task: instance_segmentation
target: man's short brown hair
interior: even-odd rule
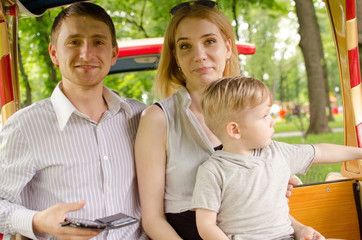
[[[59,30],[62,24],[66,18],[73,16],[88,16],[92,18],[105,23],[109,28],[112,39],[112,47],[117,46],[117,44],[114,24],[111,18],[105,10],[101,7],[95,4],[87,2],[78,2],[71,5],[67,8],[61,11],[54,20],[53,25],[51,31],[51,41],[52,45],[56,46]]]

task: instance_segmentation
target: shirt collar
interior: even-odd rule
[[[65,96],[60,87],[62,83],[58,83],[51,96],[51,101],[55,111],[59,126],[61,131],[64,129],[72,114],[75,113],[86,118],[86,115],[78,111],[75,107],[66,96]],[[108,106],[108,110],[112,116],[118,113],[122,109],[128,114],[132,114],[132,110],[128,102],[120,97],[110,89],[104,86],[103,89],[103,96]]]
[[[184,87],[182,87],[178,90],[177,95],[178,95],[180,100],[181,100],[182,106],[187,107],[185,108],[189,108],[191,104],[191,98],[186,88]]]

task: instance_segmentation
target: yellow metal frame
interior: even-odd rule
[[[346,19],[347,15],[346,2],[351,0],[347,0],[343,1],[339,0],[324,0],[330,20],[331,27],[335,43],[340,75],[343,102],[344,126],[344,137],[345,145],[357,147],[359,146],[356,130],[362,121],[362,89],[361,84],[355,87],[351,88],[350,77],[350,62],[348,56],[348,51],[358,46],[357,22],[356,18],[348,20]],[[346,177],[362,180],[362,160],[351,161],[342,163],[341,174]],[[357,59],[358,57],[358,50],[357,52]]]
[[[5,0],[0,0],[0,42],[1,40],[0,49],[0,56],[2,72],[2,75],[0,75],[0,80],[4,96],[2,96],[3,101],[1,104],[2,124],[4,124],[9,117],[17,110],[20,109],[20,93],[19,89],[18,68],[17,61],[18,63],[17,46],[17,24],[18,22],[17,7],[13,1]],[[10,14],[8,9],[12,9],[14,14]]]

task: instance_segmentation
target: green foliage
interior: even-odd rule
[[[118,40],[156,37],[162,37],[166,27],[171,17],[169,10],[178,2],[174,0],[172,1],[144,0],[143,1],[137,0],[113,1],[99,0],[94,2],[97,3],[106,9],[112,9],[109,12],[115,24],[117,31]]]
[[[329,19],[325,7],[317,1],[316,6],[316,13],[318,20],[322,40],[324,49],[324,55],[326,62],[330,91],[341,101],[341,91],[336,91],[336,87],[341,90],[339,75],[338,60],[337,62],[336,50],[332,34],[331,33],[331,29]],[[338,103],[341,105],[341,102]]]
[[[55,15],[60,10],[53,10],[53,12],[49,11],[39,18],[21,18],[18,25],[19,41],[24,67],[29,79],[32,90],[32,100],[35,101],[48,97],[56,85],[56,81],[50,81],[50,77],[51,71],[54,67],[50,59],[48,52],[49,36],[51,26]],[[21,87],[21,90],[24,90],[24,83],[20,81]],[[22,100],[25,96],[25,91],[21,91]],[[20,80],[22,80],[22,76],[20,73]],[[60,76],[58,74],[58,81],[60,80]]]
[[[253,56],[241,56],[241,66],[244,74],[264,80],[272,90],[276,101],[293,101],[300,104],[308,102],[306,76],[303,59],[298,46],[297,20],[294,11],[293,1],[287,0],[218,0],[222,11],[228,16],[234,27],[238,21],[237,37],[242,41],[253,43],[256,47],[256,52]],[[51,80],[52,73],[55,69],[50,60],[48,53],[49,34],[53,19],[61,8],[49,10],[40,18],[21,18],[19,22],[19,42],[23,59],[24,67],[32,89],[32,100],[36,101],[50,96],[55,85],[60,79],[60,75],[57,70],[56,79]],[[185,0],[126,0],[118,1],[98,0],[94,2],[107,9],[114,21],[119,41],[124,40],[151,37],[162,37],[170,19],[169,9]],[[154,103],[155,99],[151,91],[155,71],[148,71],[144,72],[119,74],[109,76],[104,80],[106,85],[124,97],[135,98],[148,104]],[[316,11],[321,32],[331,91],[340,86],[336,55],[328,18],[326,11],[321,1],[315,1]],[[307,142],[311,143],[320,142],[332,142],[336,140],[338,144],[343,144],[343,132],[318,135],[307,135]],[[336,164],[320,171],[320,167],[325,165],[313,166],[306,177],[301,177],[306,184],[308,176],[320,175],[319,179],[315,179],[311,181],[323,181],[326,173],[332,171],[339,171],[340,165]],[[275,126],[277,132],[297,129],[292,121],[289,125]],[[21,99],[22,103],[25,98],[25,85],[23,81],[24,77],[20,73]],[[278,140],[301,144],[302,137],[292,137]],[[341,126],[340,121],[329,123],[335,126]],[[337,97],[340,93],[334,93]]]
[[[154,102],[154,95],[151,93],[152,83],[155,76],[155,71],[143,71],[145,72],[133,73],[126,73],[120,74],[110,75],[105,78],[105,85],[117,92],[120,96],[130,98],[134,98],[144,102],[149,105]]]
[[[333,164],[316,164],[311,166],[306,175],[297,175],[301,180],[305,184],[312,183],[321,182],[325,181],[327,174],[331,172],[340,172],[341,163],[337,163]],[[337,144],[342,145],[344,144],[344,132],[331,132],[333,133],[313,135],[313,134],[308,135],[305,144],[329,143]],[[275,138],[275,140],[292,144],[302,144],[302,137],[298,136],[291,137],[285,137]]]
[[[292,121],[288,121],[284,120],[282,121],[278,121],[274,126],[275,131],[276,133],[289,132],[296,131],[300,131],[300,130],[296,124]],[[329,127],[332,128],[343,128],[344,124],[343,120],[343,116],[342,114],[334,115],[335,121],[331,122],[328,123]],[[304,123],[305,128],[308,128],[309,123],[309,119],[307,118],[302,119],[304,120],[303,125]]]
[[[312,134],[307,135],[305,142],[303,143],[303,139],[301,136],[283,137],[278,137],[274,138],[275,140],[292,144],[307,144],[327,143],[331,143],[340,145],[344,145],[344,132],[332,132],[327,134],[320,134],[316,135]],[[306,175],[298,175],[304,184],[312,183],[321,182],[325,181],[327,174],[333,172],[340,172],[341,167],[341,163],[336,163],[334,164],[320,164],[312,165],[308,171]],[[277,122],[274,128],[276,133],[284,132],[299,131],[293,122],[281,121],[282,122]],[[334,116],[335,120],[334,122],[329,122],[329,127],[334,128],[343,128],[343,114],[339,114]],[[310,122],[306,119],[305,123],[306,127]]]
[[[268,5],[257,6],[244,3],[245,8],[239,16],[239,18],[242,23],[238,31],[238,35],[241,41],[250,42],[256,45],[256,52],[253,56],[242,57],[241,63],[243,74],[257,78],[266,81],[266,83],[271,89],[277,101],[293,101],[296,103],[303,103],[308,101],[307,88],[303,58],[299,49],[297,46],[299,39],[297,35],[297,20],[294,14],[288,13],[291,7],[290,3],[283,1],[265,1],[265,4],[275,4],[275,8]]]
[[[255,54],[250,56],[241,56],[241,66],[243,74],[264,80],[274,93],[276,101],[293,101],[300,104],[308,102],[307,86],[303,58],[298,47],[297,20],[294,12],[294,7],[289,0],[218,0],[222,9],[236,28],[236,21],[239,23],[237,31],[240,41],[254,43],[257,49]],[[53,19],[61,8],[49,10],[40,18],[21,18],[19,22],[19,41],[25,69],[32,89],[32,100],[37,101],[50,95],[55,85],[60,79],[59,71],[51,63],[48,53],[49,34]],[[162,37],[169,21],[172,17],[169,13],[169,9],[185,0],[128,0],[116,1],[98,0],[93,2],[107,9],[114,21],[117,33],[117,41],[149,37]],[[141,100],[147,99],[147,105],[155,100],[151,92],[151,88],[154,77],[154,71],[149,72],[131,73],[106,77],[105,84],[118,92],[123,96],[135,98]],[[329,72],[331,89],[339,85],[334,45],[327,16],[324,7],[319,3],[316,8],[323,39],[327,67]],[[20,74],[21,86],[21,101],[25,100],[25,89],[24,78]],[[56,79],[51,79],[54,70],[56,73]],[[286,32],[289,37],[285,37]]]

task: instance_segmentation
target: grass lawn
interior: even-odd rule
[[[275,132],[279,133],[280,132],[301,131],[301,125],[299,120],[294,117],[292,119],[287,121],[288,120],[277,121],[274,127],[275,131]],[[343,115],[341,114],[337,114],[339,115],[334,115],[334,117],[335,121],[331,122],[329,122],[329,127],[332,128],[342,128],[343,126]],[[305,118],[303,120],[303,126],[305,131],[306,131],[309,125],[309,119]]]
[[[333,172],[340,172],[341,163],[337,163],[335,164],[318,164],[312,165],[306,175],[298,175],[302,182],[306,184],[308,183],[323,182],[328,173]],[[325,143],[330,143],[342,145],[344,144],[344,132],[331,132],[333,133],[324,134],[312,135],[314,134],[307,135],[306,141],[304,143],[306,144]],[[275,127],[275,132],[300,131],[296,124],[292,122],[278,122]],[[285,142],[293,144],[302,144],[303,140],[301,136],[294,136],[292,137],[285,137],[273,138],[277,141]],[[343,127],[343,119],[339,117],[335,118],[336,122],[331,122],[329,126],[332,128],[336,128]],[[307,128],[307,122],[304,127]]]

